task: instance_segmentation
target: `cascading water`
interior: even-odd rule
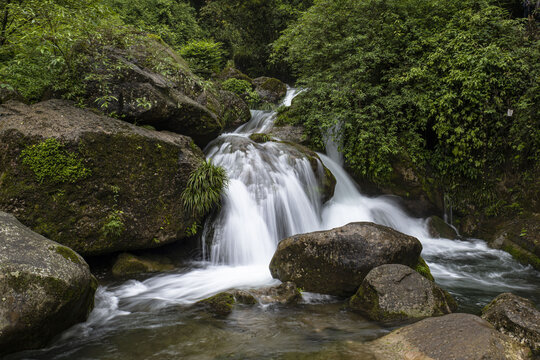
[[[95,308],[86,322],[63,333],[64,345],[72,339],[88,337],[89,348],[106,332],[113,333],[130,326],[155,329],[162,326],[154,317],[175,308],[176,304],[189,304],[224,290],[235,288],[255,288],[280,283],[271,277],[268,265],[279,240],[293,234],[337,227],[355,221],[370,221],[385,225],[418,238],[423,244],[422,255],[428,263],[437,282],[452,293],[463,304],[462,309],[474,309],[490,300],[500,292],[509,291],[527,296],[538,303],[540,299],[538,288],[540,274],[531,268],[518,264],[506,253],[488,248],[482,240],[463,240],[434,239],[429,236],[425,220],[410,217],[389,197],[370,198],[362,195],[356,185],[340,165],[337,151],[330,152],[334,160],[322,154],[318,155],[337,180],[334,197],[324,204],[318,189],[321,174],[304,155],[293,147],[284,143],[270,141],[260,144],[248,138],[250,134],[271,131],[276,114],[270,111],[252,111],[252,120],[232,133],[223,134],[206,148],[207,157],[226,169],[230,182],[224,194],[222,208],[213,221],[204,231],[204,248],[208,248],[207,261],[194,264],[194,268],[154,276],[142,281],[131,280],[119,285],[103,286],[98,289]],[[289,89],[283,104],[289,106],[297,91]],[[263,315],[266,322],[258,331],[273,324],[274,318]],[[360,331],[354,321],[347,326]],[[350,320],[342,319],[338,323],[343,324]],[[229,340],[220,346],[227,347]]]

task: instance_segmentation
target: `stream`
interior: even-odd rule
[[[368,221],[385,225],[418,238],[423,246],[422,255],[428,264],[437,283],[452,294],[460,305],[459,311],[476,313],[499,293],[512,292],[540,303],[540,273],[513,260],[509,254],[489,248],[484,241],[477,239],[454,240],[430,238],[425,219],[411,218],[392,197],[369,197],[362,195],[359,188],[343,169],[338,151],[329,151],[329,155],[318,155],[337,180],[334,196],[324,204],[318,189],[323,168],[321,163],[316,170],[307,158],[291,145],[272,141],[257,143],[249,139],[249,134],[271,132],[276,112],[252,110],[252,120],[232,133],[223,134],[207,146],[204,153],[216,164],[225,168],[230,180],[224,195],[222,208],[213,220],[206,225],[202,235],[203,261],[193,261],[173,271],[126,281],[105,280],[97,290],[95,307],[86,322],[68,329],[47,348],[10,355],[6,359],[306,359],[324,349],[339,353],[339,344],[345,341],[369,341],[384,335],[394,328],[369,321],[358,314],[344,310],[342,299],[305,292],[303,302],[294,306],[278,305],[236,306],[231,315],[225,318],[215,318],[195,310],[189,305],[227,289],[250,289],[280,284],[270,274],[268,266],[279,240],[295,234],[334,228],[355,221]],[[288,107],[298,90],[289,89],[283,104]]]

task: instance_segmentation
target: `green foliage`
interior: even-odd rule
[[[186,187],[182,194],[182,198],[185,209],[190,212],[196,217],[202,217],[207,215],[214,209],[220,206],[221,202],[221,196],[224,189],[228,183],[228,179],[225,170],[221,167],[213,165],[211,161],[205,161],[191,174]]]
[[[125,225],[123,221],[122,216],[123,212],[119,210],[115,210],[108,215],[101,229],[101,233],[104,238],[113,239],[118,239],[122,234],[125,230]]]
[[[23,164],[27,165],[34,173],[37,179],[40,183],[49,182],[54,184],[67,182],[74,183],[89,176],[91,171],[85,167],[81,160],[76,155],[65,150],[63,145],[53,138],[50,138],[40,143],[32,145],[24,149],[21,153],[21,157]]]
[[[105,25],[114,26],[118,25],[118,20],[100,0],[81,1],[75,0],[21,0],[4,2],[0,7],[1,22],[0,49],[0,77],[3,83],[9,84],[21,93],[29,101],[40,100],[46,92],[77,92],[77,64],[80,60],[80,49],[85,47],[90,36],[101,36],[99,29]]]
[[[522,173],[539,165],[540,119],[538,109],[540,74],[539,61],[539,41],[528,35],[522,21],[510,19],[506,11],[485,0],[402,0],[390,2],[382,0],[317,0],[314,5],[274,43],[275,58],[283,57],[294,66],[300,79],[299,84],[309,89],[294,99],[302,115],[301,120],[314,147],[324,147],[324,137],[333,131],[349,167],[358,175],[380,183],[389,182],[398,154],[407,154],[417,169],[434,178],[452,198],[464,196],[466,191],[484,206],[496,198],[493,192],[498,176],[503,171]],[[513,109],[513,117],[507,117],[507,109]],[[456,207],[464,205],[456,200]]]
[[[263,133],[256,133],[252,134],[248,137],[253,141],[259,143],[264,143],[272,140],[272,138],[270,135]]]
[[[187,3],[182,1],[176,0],[106,0],[120,15],[123,21],[138,28],[143,31],[150,33],[155,34],[168,44],[175,48],[179,48],[191,40],[203,37],[203,32],[197,22],[195,15],[195,10]]]
[[[305,10],[311,5],[312,0],[216,0],[207,2],[200,12],[201,25],[212,37],[223,44],[233,59],[237,67],[252,77],[271,74],[275,76],[286,76],[289,68],[282,62],[272,64],[268,61],[271,48],[269,44],[278,38],[281,32]]]
[[[196,73],[202,76],[208,77],[213,73],[219,72],[225,66],[224,52],[221,47],[221,44],[210,40],[195,40],[188,43],[180,49],[180,53],[184,59],[186,59],[190,65],[191,69]]]
[[[253,90],[252,84],[248,81],[234,78],[226,79],[222,84],[222,88],[225,90],[230,91],[240,96],[250,105],[255,105],[260,101],[260,97],[257,92]]]

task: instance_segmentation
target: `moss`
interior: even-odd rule
[[[71,261],[76,264],[80,265],[82,264],[79,258],[75,252],[67,247],[63,246],[57,246],[55,249],[56,252],[61,255],[66,259]]]
[[[277,93],[280,97],[283,97],[286,93],[287,89],[285,84],[279,80],[275,78],[270,78],[260,85],[262,89]]]
[[[101,228],[101,233],[104,238],[109,239],[118,239],[122,235],[126,228],[122,218],[123,211],[115,210],[107,216],[104,223]]]
[[[253,141],[259,143],[264,143],[270,141],[272,141],[272,137],[270,135],[262,133],[255,133],[253,134],[252,134],[248,137]]]
[[[91,172],[82,162],[76,154],[66,151],[63,145],[53,138],[49,138],[42,142],[26,147],[21,153],[22,163],[28,166],[34,173],[39,183],[46,181],[53,183],[66,183],[64,182],[74,183],[89,176]]]
[[[225,316],[231,313],[233,305],[235,304],[235,298],[231,293],[227,292],[223,292],[208,298],[197,302],[198,306],[201,306],[210,312],[216,315],[221,316]]]
[[[425,261],[420,255],[417,262],[417,264],[412,268],[418,273],[426,278],[431,281],[435,281],[430,271],[429,267]]]
[[[518,261],[523,264],[529,264],[535,268],[535,269],[540,270],[540,258],[534,254],[521,248],[517,246],[506,243],[502,248],[502,249],[510,254]]]

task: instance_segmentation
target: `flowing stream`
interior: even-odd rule
[[[285,143],[270,141],[258,143],[249,138],[249,134],[271,132],[276,113],[271,111],[252,111],[252,120],[232,133],[224,134],[210,144],[205,151],[209,159],[226,169],[230,181],[224,195],[222,208],[203,231],[203,260],[175,271],[124,282],[108,281],[97,290],[95,308],[86,322],[75,326],[63,333],[49,348],[10,355],[10,359],[296,359],[345,340],[364,341],[376,338],[390,330],[368,321],[357,314],[341,311],[340,299],[305,292],[303,303],[293,308],[285,306],[270,306],[240,307],[225,319],[210,318],[195,311],[188,305],[224,290],[257,288],[279,284],[270,274],[268,266],[279,240],[294,234],[338,227],[354,221],[369,221],[385,225],[418,238],[423,244],[422,255],[430,267],[436,282],[451,293],[459,302],[461,311],[476,312],[499,293],[510,291],[540,303],[540,273],[513,260],[509,254],[488,248],[484,241],[475,239],[462,240],[434,239],[429,236],[425,220],[408,216],[392,197],[365,197],[342,167],[339,152],[329,143],[329,156],[318,154],[323,164],[333,173],[337,181],[334,196],[325,203],[319,190],[323,171],[322,163],[315,166],[299,149]],[[283,104],[289,106],[297,91],[290,88]]]

